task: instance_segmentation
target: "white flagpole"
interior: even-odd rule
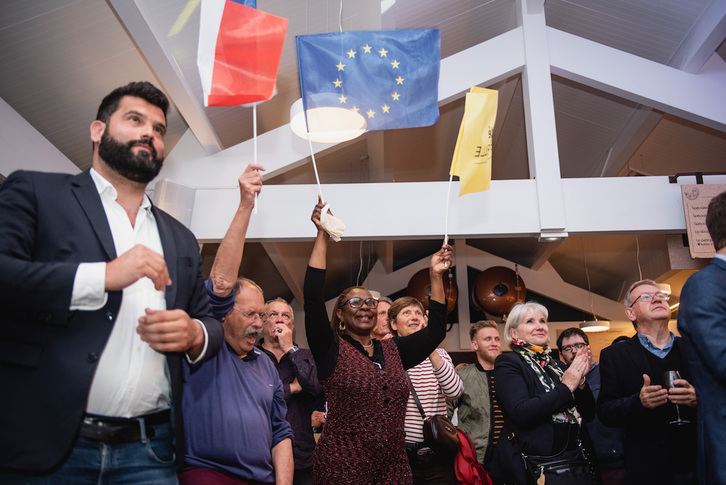
[[[258,162],[257,132],[257,102],[253,102],[253,162],[256,166]],[[256,192],[255,195],[254,214],[258,214],[258,195]]]

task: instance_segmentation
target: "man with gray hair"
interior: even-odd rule
[[[631,338],[603,349],[600,355],[601,377],[601,388],[598,400],[598,416],[605,425],[624,429],[626,484],[691,484],[695,463],[696,438],[695,433],[696,393],[691,383],[691,373],[683,342],[668,329],[671,311],[668,305],[669,295],[663,293],[654,281],[646,279],[633,284],[625,295],[625,313],[632,322],[637,333]],[[680,378],[675,379],[671,388],[665,387],[669,382],[665,374],[670,371],[679,371]]]
[[[294,313],[287,301],[281,297],[267,302],[265,306],[266,319],[263,325],[263,338],[257,347],[270,358],[276,368],[282,383],[287,410],[286,419],[290,424],[294,433],[293,453],[294,457],[294,485],[313,485],[313,458],[316,443],[313,432],[311,422],[314,401],[320,393],[320,386],[317,376],[317,371],[312,354],[308,349],[299,348],[293,341]]]
[[[226,345],[205,372],[197,372],[186,376],[190,391],[184,395],[185,430],[187,434],[185,459],[187,466],[179,476],[180,485],[195,485],[199,483],[258,483],[282,485],[292,485],[294,467],[292,445],[293,432],[286,418],[287,408],[282,384],[275,366],[255,345],[262,332],[266,317],[263,291],[254,281],[238,277],[247,230],[256,195],[262,188],[261,165],[250,164],[239,178],[240,200],[236,213],[218,250],[206,286],[214,313],[222,323]]]
[[[200,483],[230,483],[228,476],[242,483],[251,482],[265,484],[291,485],[293,475],[292,430],[285,418],[287,412],[282,385],[274,365],[255,348],[255,343],[262,330],[262,325],[265,318],[263,293],[259,286],[249,279],[239,278],[234,287],[234,303],[232,309],[221,318],[226,345],[208,365],[193,373],[184,373],[189,391],[183,395],[183,408],[185,415],[186,448],[185,457],[186,468],[179,475],[180,485],[194,485]]]

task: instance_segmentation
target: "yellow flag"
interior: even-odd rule
[[[498,99],[498,91],[476,87],[472,87],[470,92],[466,94],[464,115],[462,120],[449,174],[458,176],[460,180],[460,195],[488,190],[490,186],[491,176],[492,150],[492,134],[496,118]]]

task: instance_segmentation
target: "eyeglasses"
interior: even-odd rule
[[[582,342],[578,343],[564,346],[559,350],[563,353],[567,352],[568,353],[575,349],[579,351],[580,350],[587,346],[587,344]]]
[[[290,321],[292,317],[290,313],[284,313],[270,312],[272,313],[267,314],[267,318],[275,320],[276,319],[280,316],[281,316],[283,320],[288,321]]]
[[[345,305],[346,303],[350,305],[351,308],[355,309],[360,308],[364,304],[371,308],[377,308],[378,304],[378,300],[371,298],[364,299],[359,297],[354,297],[345,301],[341,307]]]
[[[232,308],[241,314],[246,318],[251,320],[255,320],[253,319],[258,316],[261,321],[265,321],[268,315],[264,312],[258,312],[250,311],[246,312],[236,307]]]
[[[661,292],[653,294],[654,293],[644,293],[637,297],[629,307],[630,309],[634,306],[636,302],[641,301],[647,303],[651,302],[655,298],[662,300],[666,302],[670,300],[670,295]]]

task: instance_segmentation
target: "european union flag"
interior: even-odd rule
[[[419,30],[373,31],[352,31],[333,33],[301,35],[296,37],[302,97],[305,110],[323,107],[342,107],[358,112],[367,120],[369,130],[377,130],[429,126],[436,122],[439,116],[438,103],[438,89],[440,54],[440,31],[436,29]]]

